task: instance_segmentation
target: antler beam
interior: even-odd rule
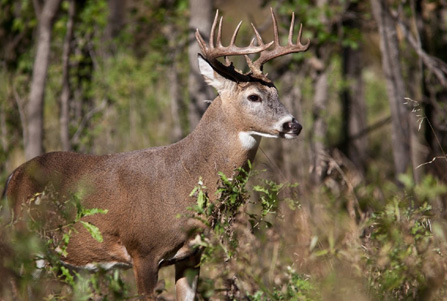
[[[304,46],[301,42],[302,32],[302,24],[300,27],[296,44],[292,42],[295,17],[293,12],[289,32],[288,43],[285,47],[280,45],[277,21],[272,8],[271,13],[273,24],[274,36],[274,40],[268,43],[264,43],[261,36],[255,26],[251,23],[255,36],[247,47],[239,47],[234,44],[242,22],[242,20],[237,26],[233,34],[229,46],[223,46],[221,41],[222,33],[222,26],[223,18],[219,18],[219,13],[217,10],[210,33],[209,45],[207,45],[197,28],[195,35],[204,58],[208,60],[219,73],[237,82],[244,81],[250,81],[255,79],[270,82],[266,75],[262,73],[262,68],[264,63],[277,57],[292,53],[302,52],[307,50],[310,44],[309,40]],[[237,55],[244,55],[251,71],[247,75],[237,71],[228,59],[229,56],[235,56]],[[259,58],[253,62],[247,55],[256,53],[260,53]],[[216,59],[220,57],[225,57],[225,65]],[[216,42],[214,37],[216,28],[218,22],[217,37]],[[258,45],[255,45],[255,38]],[[274,47],[269,51],[270,46]]]
[[[219,57],[223,57],[239,55],[246,55],[250,54],[259,53],[271,46],[273,42],[267,44],[263,44],[259,46],[254,46],[254,38],[248,47],[239,47],[235,45],[235,41],[241,25],[242,21],[238,24],[232,36],[229,46],[223,46],[221,41],[222,31],[222,22],[223,18],[220,17],[217,35],[216,47],[214,43],[214,35],[219,13],[217,10],[212,27],[210,32],[209,45],[208,47],[198,29],[196,31],[196,38],[202,51],[203,56],[209,61],[213,61]]]
[[[243,82],[250,81],[250,77],[237,71],[228,59],[229,56],[244,55],[259,53],[271,46],[274,42],[257,46],[254,45],[254,38],[248,47],[239,47],[234,44],[241,25],[242,21],[237,26],[233,34],[229,46],[223,46],[221,41],[222,33],[222,27],[223,17],[220,18],[217,33],[217,39],[215,45],[214,36],[219,14],[217,9],[209,37],[209,44],[208,46],[197,28],[196,33],[196,39],[201,49],[202,54],[206,60],[208,60],[216,70],[224,76],[237,82]],[[225,65],[216,59],[220,57],[225,57]]]
[[[262,68],[264,63],[277,57],[292,53],[303,52],[307,50],[310,44],[310,39],[304,46],[301,42],[302,34],[302,23],[300,26],[297,38],[296,44],[293,43],[293,35],[295,18],[295,14],[292,12],[292,18],[289,30],[288,40],[288,44],[285,46],[281,46],[279,41],[279,37],[278,28],[276,17],[272,8],[271,9],[271,14],[273,23],[274,37],[273,45],[273,49],[269,50],[265,50],[261,52],[260,56],[257,60],[253,62],[248,56],[245,56],[249,67],[254,77],[259,78],[265,79],[266,77],[262,72]],[[255,26],[251,24],[255,32],[258,44],[262,46],[265,45],[260,35]]]

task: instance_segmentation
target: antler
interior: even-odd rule
[[[215,69],[224,75],[238,82],[241,81],[249,81],[249,77],[235,70],[233,64],[229,61],[228,56],[245,55],[259,53],[263,51],[272,45],[273,41],[267,44],[263,44],[258,46],[254,46],[255,39],[252,40],[248,47],[239,47],[235,45],[235,41],[242,22],[239,23],[234,32],[230,42],[229,46],[223,46],[221,41],[222,31],[222,22],[223,18],[221,16],[219,23],[217,35],[216,47],[214,43],[214,35],[219,13],[217,10],[210,33],[209,46],[208,46],[197,28],[195,35],[204,57],[212,64]],[[220,57],[225,57],[225,64],[223,64],[216,59]]]
[[[235,45],[235,41],[242,22],[239,23],[235,30],[228,46],[223,46],[221,41],[222,31],[222,16],[219,21],[216,44],[216,47],[214,43],[214,35],[217,23],[219,13],[217,10],[210,33],[209,46],[208,46],[197,28],[195,35],[203,55],[212,65],[217,72],[237,82],[247,82],[255,79],[267,82],[271,82],[262,71],[263,64],[271,59],[291,53],[303,52],[307,50],[310,44],[310,39],[304,46],[301,42],[302,32],[302,26],[301,24],[295,45],[292,40],[295,17],[293,12],[289,31],[288,42],[287,46],[281,46],[279,40],[278,27],[276,17],[271,7],[271,14],[273,22],[274,36],[274,41],[265,44],[255,26],[251,24],[255,34],[258,46],[254,46],[255,38],[253,38],[248,47],[239,47]],[[237,71],[227,57],[237,55],[244,55],[251,72],[244,74]],[[247,55],[256,53],[260,53],[259,58],[253,62]],[[225,65],[216,59],[220,57],[225,57]],[[274,47],[270,50],[266,50],[273,45]]]
[[[292,13],[292,18],[289,30],[288,40],[288,44],[285,46],[281,46],[279,40],[277,21],[274,13],[271,7],[271,14],[273,23],[274,35],[274,41],[268,44],[274,43],[272,44],[274,45],[273,49],[269,50],[262,51],[259,58],[254,62],[246,55],[245,57],[248,65],[252,73],[252,76],[260,79],[267,80],[266,76],[262,72],[262,68],[264,63],[274,58],[285,55],[290,53],[294,53],[303,52],[307,50],[310,44],[310,39],[304,46],[301,42],[302,32],[302,23],[300,26],[297,38],[296,44],[293,44],[292,38],[293,38],[294,23],[296,14]],[[257,40],[260,47],[265,45],[259,33],[253,24],[251,24],[256,35]]]

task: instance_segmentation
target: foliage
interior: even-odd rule
[[[201,180],[191,194],[198,202],[191,208],[191,217],[198,219],[206,226],[198,247],[203,248],[202,269],[198,290],[200,298],[209,299],[218,298],[260,300],[340,300],[346,298],[374,300],[407,300],[441,296],[445,291],[445,272],[447,268],[444,258],[447,251],[447,224],[435,214],[436,199],[447,193],[447,188],[429,177],[416,186],[403,176],[402,182],[407,183],[406,194],[401,194],[389,189],[384,201],[359,223],[354,222],[339,209],[340,196],[326,189],[317,193],[312,216],[305,212],[310,208],[287,198],[300,186],[275,183],[261,178],[262,173],[239,168],[232,178],[222,175],[217,195],[211,196]],[[71,271],[60,263],[60,256],[66,255],[65,247],[78,222],[83,222],[82,218],[95,214],[108,214],[104,210],[83,208],[79,201],[82,195],[73,196],[63,203],[50,187],[42,193],[34,196],[22,210],[24,217],[2,229],[2,258],[1,272],[17,280],[20,295],[30,291],[33,295],[42,298],[76,299],[103,298],[121,299],[132,295],[129,285],[119,270],[109,271],[99,270],[93,274],[80,271]],[[3,286],[2,296],[7,299],[13,292]],[[92,234],[100,236],[100,229],[94,229]],[[25,229],[19,226],[25,222]]]
[[[271,215],[278,217],[278,209],[285,200],[279,193],[294,186],[279,184],[266,180],[261,180],[261,184],[246,188],[257,173],[240,169],[232,179],[222,175],[219,191],[215,199],[209,197],[201,180],[191,195],[197,197],[197,204],[191,209],[197,218],[204,222],[208,227],[202,236],[200,247],[205,249],[201,268],[211,272],[201,276],[199,288],[200,295],[205,299],[225,296],[230,299],[247,298],[251,300],[304,300],[341,299],[347,294],[353,298],[360,296],[372,300],[399,300],[427,298],[442,293],[438,288],[444,285],[444,272],[446,268],[443,257],[447,249],[444,222],[434,217],[433,205],[437,197],[447,194],[447,186],[441,185],[429,176],[416,185],[408,182],[409,176],[402,176],[402,181],[408,183],[405,195],[396,194],[395,190],[390,190],[386,200],[357,226],[349,218],[333,206],[337,206],[336,196],[327,190],[320,192],[318,206],[324,206],[323,211],[314,213],[313,219],[321,221],[312,226],[307,236],[307,251],[299,250],[300,254],[310,267],[310,275],[305,274],[306,268],[302,268],[300,273],[286,262],[300,263],[286,256],[291,253],[283,251],[280,265],[273,272],[274,283],[265,280],[266,270],[270,263],[259,256],[259,248],[265,248],[266,258],[274,261],[274,251],[268,249],[266,245],[262,247],[264,230],[259,231],[259,226],[264,222],[267,228],[270,244],[275,244],[271,240],[279,229],[299,233],[303,229],[297,229],[300,225],[284,225],[280,219],[273,223],[265,223],[265,217]],[[291,215],[299,219],[304,215],[300,206]],[[356,290],[349,284],[345,288],[345,282],[355,282]],[[324,205],[321,200],[333,200]],[[349,276],[345,270],[352,270]],[[255,203],[257,208],[250,208]],[[292,246],[298,242],[291,241]]]
[[[252,295],[247,295],[248,299],[253,301],[269,299],[276,300],[299,300],[303,301],[310,300],[321,300],[321,297],[310,280],[306,275],[299,274],[295,271],[292,268],[288,267],[288,281],[281,287],[274,287],[270,295],[267,294],[261,290]]]
[[[0,297],[8,299],[24,298],[28,295],[40,300],[49,299],[65,299],[88,300],[92,298],[124,298],[129,291],[122,278],[119,270],[107,271],[98,266],[95,273],[89,273],[85,271],[79,271],[63,264],[61,260],[68,255],[67,246],[73,234],[80,230],[76,225],[82,225],[96,241],[102,242],[102,236],[99,228],[82,218],[98,214],[107,214],[107,210],[96,208],[89,209],[82,206],[81,201],[82,195],[78,194],[66,199],[58,195],[52,187],[47,187],[44,191],[33,196],[23,205],[17,217],[5,215],[8,211],[6,202],[2,202],[2,217],[0,221],[1,227],[0,232],[3,245],[0,251],[2,258],[1,266],[3,270],[2,274],[10,280],[3,283],[0,287]],[[4,223],[9,219],[10,223]]]
[[[433,256],[438,256],[430,245],[431,238],[429,213],[431,213],[431,206],[425,203],[421,208],[409,208],[402,200],[394,199],[387,204],[384,210],[373,215],[370,221],[373,228],[371,235],[371,244],[370,248],[375,248],[373,256],[367,256],[367,264],[371,267],[370,284],[378,293],[380,299],[396,297],[402,298],[418,298],[418,291],[428,285],[427,280],[424,274],[423,266],[425,261],[431,260]]]
[[[203,248],[202,267],[212,265],[221,272],[208,277],[201,275],[199,290],[200,295],[205,299],[220,296],[222,292],[230,299],[247,297],[251,300],[264,300],[265,298],[277,300],[310,300],[310,296],[315,294],[315,290],[308,278],[294,271],[290,266],[278,285],[271,287],[262,281],[262,269],[257,269],[250,267],[250,263],[254,263],[252,244],[258,244],[261,239],[254,236],[255,232],[272,228],[274,224],[268,220],[277,217],[280,205],[283,201],[294,206],[289,208],[297,209],[297,202],[282,196],[284,192],[296,187],[298,185],[278,184],[273,181],[258,178],[259,184],[247,189],[250,180],[258,177],[258,172],[254,172],[249,163],[247,169],[238,168],[231,179],[220,172],[220,184],[215,197],[210,198],[201,180],[191,194],[197,198],[197,204],[190,208],[193,213],[193,217],[203,222],[207,227],[202,236],[201,242],[196,246]],[[254,199],[250,197],[252,193],[256,195]],[[220,285],[225,287],[219,289]]]
[[[435,218],[433,208],[436,198],[446,193],[447,186],[436,184],[431,176],[427,176],[420,184],[416,185],[409,183],[409,176],[401,176],[402,181],[407,184],[407,195],[402,197],[395,196],[389,199],[382,210],[373,213],[367,222],[370,238],[366,243],[366,262],[369,269],[369,285],[379,299],[421,299],[426,298],[427,290],[440,286],[444,280],[443,274],[445,269],[443,255],[447,251],[445,241],[443,221]]]

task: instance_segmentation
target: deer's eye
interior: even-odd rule
[[[247,98],[249,101],[254,102],[261,102],[261,98],[260,96],[256,94],[251,94],[253,95],[249,95]]]

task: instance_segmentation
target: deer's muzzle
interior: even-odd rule
[[[282,131],[280,132],[280,136],[287,139],[292,139],[297,137],[300,133],[302,129],[302,125],[298,123],[296,119],[294,117],[291,121],[285,122],[282,126]]]

